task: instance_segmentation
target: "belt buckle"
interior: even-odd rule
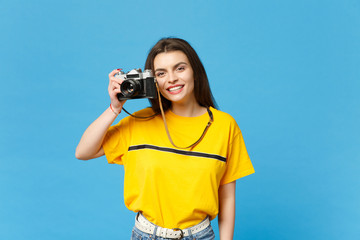
[[[180,231],[181,233],[179,238],[176,239],[182,239],[184,235],[184,231],[183,233],[182,229],[178,228],[173,228],[172,230],[176,231]]]

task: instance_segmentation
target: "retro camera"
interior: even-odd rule
[[[119,100],[146,98],[154,99],[157,98],[157,91],[155,81],[156,81],[151,71],[152,70],[145,70],[142,73],[141,69],[134,69],[126,73],[121,71],[114,76],[124,81],[122,83],[120,86],[121,93],[118,93],[117,96]]]

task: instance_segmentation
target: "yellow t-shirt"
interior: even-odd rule
[[[235,121],[230,115],[210,107],[214,117],[214,121],[201,142],[192,149],[179,149],[172,146],[167,136],[161,114],[149,120],[138,119],[129,116],[123,119],[116,125],[109,128],[103,143],[103,148],[108,162],[124,165],[125,174],[124,181],[124,198],[126,207],[135,212],[141,211],[148,220],[162,227],[169,228],[179,228],[183,229],[197,224],[209,215],[212,220],[217,216],[219,209],[218,189],[220,185],[232,182],[241,177],[254,173],[254,169],[247,152],[240,129]],[[177,146],[188,146],[196,141],[201,135],[209,119],[208,112],[198,117],[181,117],[167,110],[166,118],[171,137]],[[154,113],[149,107],[134,114],[140,116],[149,116]]]

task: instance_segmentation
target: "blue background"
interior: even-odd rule
[[[221,110],[229,113],[236,119],[242,130],[256,173],[237,181],[237,199],[235,239],[357,239],[360,234],[360,153],[360,96],[360,3],[356,0],[311,0],[297,1],[281,0],[223,1],[195,0],[173,1],[71,1],[9,0],[0,2],[0,77],[1,81],[0,116],[0,239],[14,240],[33,239],[129,239],[134,215],[123,204],[123,166],[107,164],[105,157],[87,162],[76,160],[74,156],[75,148],[83,132],[109,105],[107,91],[108,73],[115,68],[131,69],[144,66],[146,55],[153,44],[163,36],[176,36],[188,40],[197,51],[206,68],[212,89]],[[133,112],[148,105],[147,101],[139,100],[127,102],[127,109]],[[217,224],[214,220],[213,225],[218,236]]]

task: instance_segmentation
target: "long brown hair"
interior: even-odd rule
[[[195,98],[200,106],[207,107],[212,107],[217,108],[216,103],[211,91],[205,69],[200,59],[195,51],[188,42],[182,39],[178,38],[162,38],[153,46],[148,55],[146,61],[145,65],[145,69],[151,69],[154,73],[154,60],[157,55],[164,52],[178,51],[182,51],[187,57],[193,70],[194,74],[194,92]],[[157,113],[160,113],[159,103],[158,99],[149,99],[153,110]],[[171,101],[162,96],[161,95],[161,99],[164,110],[165,111],[171,107]]]

